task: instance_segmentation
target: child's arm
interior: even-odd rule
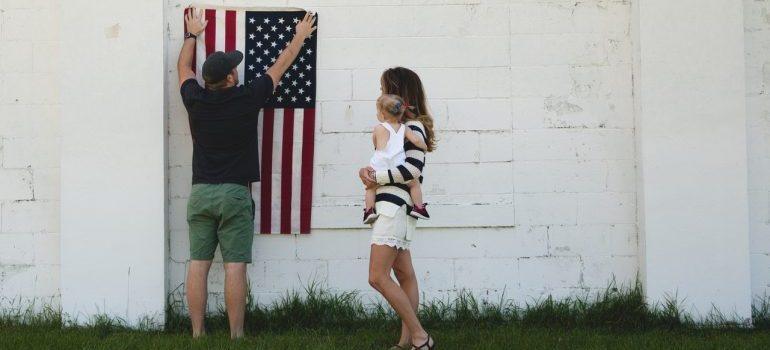
[[[387,130],[381,125],[376,125],[373,131],[373,137],[374,145],[376,150],[382,150],[386,148],[389,136]]]
[[[405,134],[405,138],[417,147],[423,150],[427,150],[427,145],[422,137],[419,137],[416,133],[406,126],[402,127],[406,127]]]

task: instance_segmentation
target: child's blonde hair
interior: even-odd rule
[[[413,107],[410,106],[399,96],[391,94],[383,94],[377,99],[376,104],[377,108],[387,114],[395,118],[399,122],[403,122],[404,116],[414,116],[412,111]]]

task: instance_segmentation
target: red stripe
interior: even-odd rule
[[[235,50],[236,24],[236,11],[226,11],[225,20],[225,50],[226,52]]]
[[[271,234],[272,190],[272,165],[273,141],[274,109],[270,108],[265,108],[263,113],[262,152],[262,163],[260,185],[261,183],[260,214],[260,232],[264,234]]]
[[[282,151],[281,184],[281,192],[280,231],[283,235],[291,233],[291,214],[292,184],[293,139],[294,127],[294,108],[284,108],[283,128]]]
[[[196,39],[196,44],[194,44],[193,49],[192,63],[192,67],[191,67],[193,72],[196,72],[196,56],[195,51],[196,53],[196,47],[197,41]],[[191,10],[191,8],[186,8],[184,12],[185,17]],[[185,21],[184,26],[184,33],[187,33],[187,24]]]
[[[207,9],[205,12],[206,21],[208,21],[205,31],[206,57],[215,51],[216,27],[216,9]]]
[[[302,151],[301,176],[300,211],[300,233],[305,234],[310,233],[312,201],[313,169],[314,147],[315,115],[315,108],[304,108],[303,130]]]

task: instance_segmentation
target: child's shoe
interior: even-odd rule
[[[379,215],[373,207],[372,208],[364,209],[363,222],[365,224],[371,224],[375,222]]]
[[[431,219],[426,209],[427,203],[423,203],[422,207],[413,206],[409,214],[411,216],[420,219],[427,220]]]

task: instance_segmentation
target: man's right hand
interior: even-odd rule
[[[315,14],[307,11],[303,19],[297,23],[295,30],[297,36],[301,37],[303,40],[307,38],[318,28],[314,26],[316,19]]]

